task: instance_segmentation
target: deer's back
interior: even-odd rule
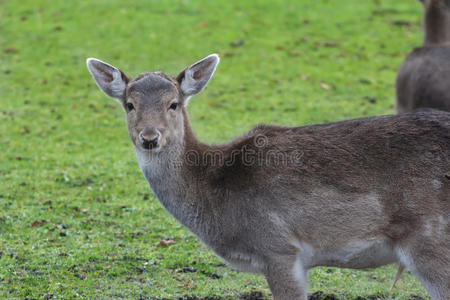
[[[399,113],[407,112],[422,108],[432,108],[446,111],[450,111],[450,47],[442,46],[429,46],[415,49],[407,58],[400,69],[397,78],[397,109]]]
[[[213,178],[224,180],[245,174],[243,181],[262,179],[263,174],[297,177],[316,178],[324,183],[328,181],[335,185],[341,182],[347,182],[347,185],[352,186],[365,180],[376,181],[405,171],[410,176],[417,173],[431,175],[444,170],[450,171],[450,113],[434,110],[399,115],[379,116],[318,125],[288,128],[279,126],[261,125],[229,144],[219,147],[226,157],[234,156],[233,162],[213,170]],[[252,162],[242,157],[244,152],[255,153],[256,160]]]

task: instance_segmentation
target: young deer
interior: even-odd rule
[[[450,287],[450,113],[434,111],[359,119],[327,124],[291,128],[267,125],[261,125],[228,143],[211,147],[198,141],[191,127],[186,108],[190,97],[200,92],[212,77],[220,58],[213,54],[185,69],[175,78],[160,72],[143,73],[133,80],[115,67],[93,58],[87,60],[88,69],[99,87],[109,96],[118,99],[126,111],[129,135],[134,145],[140,167],[152,190],[164,207],[180,222],[198,236],[219,255],[236,268],[265,275],[275,300],[307,299],[307,270],[316,266],[331,266],[349,268],[370,268],[398,262],[416,274],[434,299],[449,299]]]
[[[414,49],[412,53],[407,57],[399,71],[396,84],[397,92],[397,113],[409,112],[421,108],[432,108],[446,111],[450,111],[450,75],[450,0],[422,0],[424,7],[424,27],[425,35],[422,47]]]

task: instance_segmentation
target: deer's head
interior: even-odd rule
[[[200,92],[205,87],[212,76],[219,62],[218,55],[212,54],[194,64],[180,72],[178,76],[172,77],[160,72],[153,72],[143,73],[134,79],[128,77],[120,70],[106,63],[94,58],[87,59],[87,66],[98,87],[107,95],[118,100],[122,105],[126,113],[129,135],[133,143],[138,150],[151,153],[164,151],[172,145],[180,145],[184,139],[184,127],[185,109],[190,97]]]

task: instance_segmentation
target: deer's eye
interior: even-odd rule
[[[127,101],[126,106],[129,112],[130,111],[134,109],[134,105],[130,102],[128,102]]]
[[[174,110],[176,110],[178,106],[178,104],[179,103],[175,102],[170,105],[169,109]]]

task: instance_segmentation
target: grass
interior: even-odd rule
[[[290,1],[273,0],[245,1],[142,0],[126,1],[0,0],[0,299],[7,299],[108,299],[176,299],[184,295],[236,299],[242,294],[260,290],[268,300],[271,294],[262,276],[235,272],[166,213],[151,193],[138,168],[119,105],[98,91],[85,66],[85,57],[97,57],[113,64],[132,76],[144,71],[159,69],[174,75],[187,65],[213,52],[219,53],[223,59],[207,90],[191,101],[189,109],[194,128],[201,140],[212,143],[223,142],[263,122],[287,125],[304,125],[393,112],[395,74],[406,54],[421,42],[421,8],[417,1],[407,0],[390,1],[318,0]],[[392,295],[388,291],[395,274],[394,265],[374,270],[351,270],[316,268],[309,273],[310,293],[320,290],[327,294],[334,293],[341,299],[408,299],[415,295],[427,298],[425,291],[411,274],[405,274]],[[162,239],[174,239],[177,243],[167,246],[159,245]]]

